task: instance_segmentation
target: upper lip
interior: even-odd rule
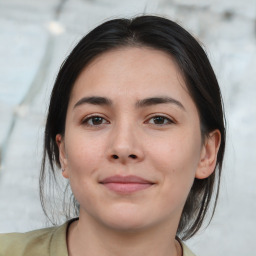
[[[119,175],[116,175],[105,178],[99,182],[103,184],[110,183],[133,183],[150,184],[154,184],[154,183],[150,181],[137,176],[132,175],[124,176]]]

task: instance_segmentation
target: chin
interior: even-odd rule
[[[126,209],[126,211],[123,210],[118,212],[117,211],[113,214],[106,216],[102,216],[102,220],[105,224],[105,225],[114,230],[122,232],[132,232],[140,230],[149,227],[151,222],[148,218],[148,213],[147,216],[138,211],[133,211]],[[104,217],[105,220],[103,220]]]

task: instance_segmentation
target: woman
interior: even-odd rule
[[[41,193],[44,191],[43,183],[46,177],[46,159],[50,161],[51,175],[55,176],[61,167],[63,177],[68,179],[75,198],[74,210],[78,212],[78,218],[70,219],[62,226],[34,231],[24,234],[9,234],[1,236],[0,255],[84,255],[138,255],[185,256],[194,255],[181,240],[185,240],[193,236],[201,227],[216,185],[217,189],[214,202],[214,209],[218,195],[220,177],[225,146],[225,135],[224,116],[220,90],[212,68],[204,51],[195,39],[186,31],[175,23],[167,19],[153,16],[142,16],[132,19],[117,19],[106,22],[93,30],[80,41],[62,65],[58,75],[52,92],[45,132],[45,146],[41,177]],[[45,201],[42,193],[42,202],[44,207]]]

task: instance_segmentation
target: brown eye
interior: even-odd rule
[[[100,125],[108,123],[109,122],[102,117],[98,116],[93,116],[91,117],[90,117],[84,120],[83,123],[84,124],[86,124],[88,126],[100,126]]]
[[[104,119],[100,117],[94,117],[90,119],[92,120],[91,121],[93,125],[98,125],[102,124],[102,123]]]
[[[154,116],[156,117],[152,117],[149,121],[150,124],[160,125],[164,125],[173,123],[174,122],[170,119],[166,117],[162,116]]]

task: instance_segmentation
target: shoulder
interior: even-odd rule
[[[54,227],[37,230],[24,233],[20,233],[0,234],[0,256],[33,256],[37,255],[38,256],[43,256],[63,255],[63,256],[67,255],[66,234],[68,223],[66,223],[63,225],[58,227]]]
[[[32,252],[39,251],[43,251],[47,254],[47,248],[50,242],[52,235],[56,229],[57,228],[47,228],[45,229],[37,230],[25,233],[16,233],[4,234],[0,234],[0,255],[29,255],[33,255]]]

